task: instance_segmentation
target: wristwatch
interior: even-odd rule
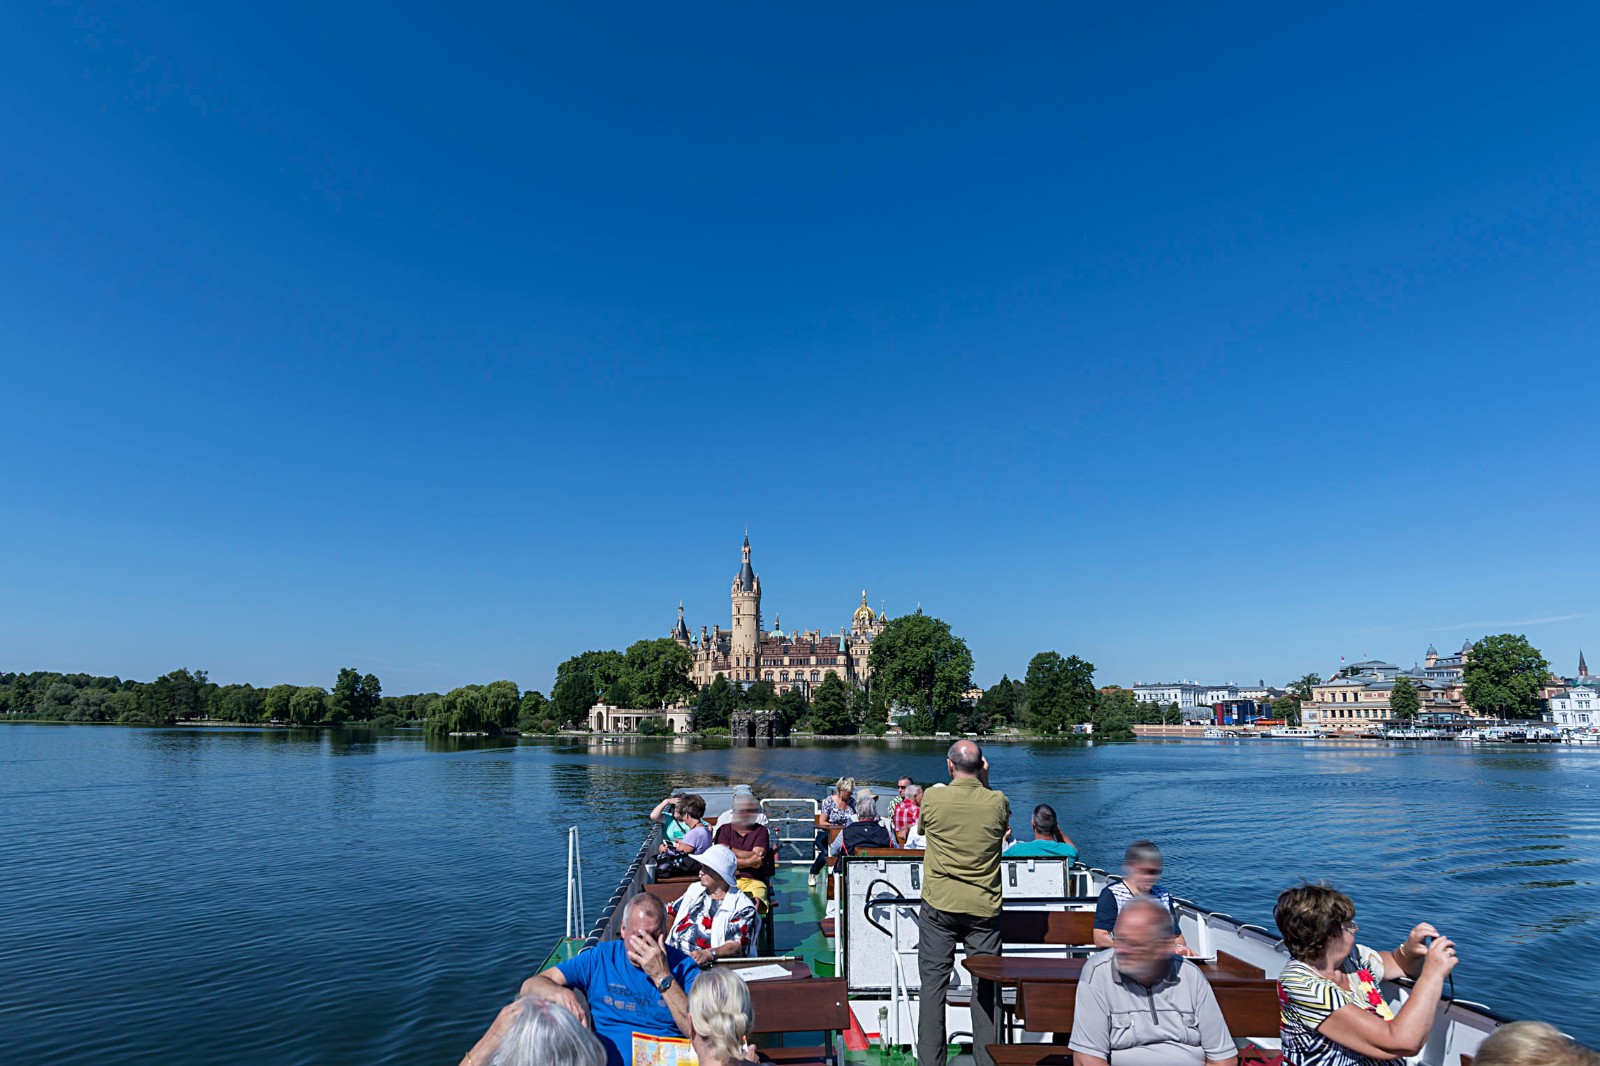
[[[673,981],[673,976],[670,971],[661,978],[655,982],[655,986],[659,992],[664,994],[669,988]]]

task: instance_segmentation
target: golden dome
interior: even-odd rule
[[[863,589],[861,605],[857,608],[852,617],[853,624],[860,625],[871,625],[875,620],[875,615],[873,611],[867,604],[866,593]]]

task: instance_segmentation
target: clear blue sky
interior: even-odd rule
[[[865,588],[897,614],[921,604],[969,639],[984,684],[1049,648],[1090,658],[1102,683],[1184,678],[1278,681],[1366,654],[1405,662],[1493,630],[1523,631],[1565,672],[1582,644],[1600,658],[1596,521],[1600,16],[1582,5],[1155,6],[1108,12],[1089,5],[449,5],[68,3],[12,9],[0,46],[0,346],[6,400],[0,422],[0,669],[69,669],[144,678],[187,664],[224,681],[329,683],[342,664],[377,672],[391,694],[505,677],[546,690],[561,658],[666,632],[682,597],[692,628],[723,622],[747,522],[771,622],[837,631]]]

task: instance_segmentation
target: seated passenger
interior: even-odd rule
[[[1033,838],[1028,841],[1014,843],[1006,849],[1005,855],[1013,858],[1036,857],[1063,857],[1071,862],[1077,860],[1078,852],[1074,843],[1060,830],[1055,811],[1049,805],[1041,804],[1034,808],[1031,820]]]
[[[816,817],[817,830],[815,844],[815,858],[809,872],[809,884],[815,886],[819,872],[826,864],[826,859],[829,852],[829,827],[847,827],[854,819],[852,796],[855,786],[854,778],[842,777],[836,782],[834,793],[825,798]]]
[[[753,1005],[746,981],[724,968],[716,968],[705,973],[697,980],[688,1000],[691,1026],[691,1044],[701,1066],[758,1066],[756,1050],[747,1042],[754,1025]]]
[[[1193,955],[1181,934],[1177,909],[1170,894],[1158,883],[1164,867],[1162,854],[1156,844],[1142,839],[1130,845],[1125,852],[1122,881],[1110,884],[1101,892],[1097,903],[1093,934],[1095,946],[1101,948],[1112,947],[1116,919],[1121,908],[1135,896],[1150,896],[1169,909],[1179,955]]]
[[[911,827],[917,823],[920,818],[922,791],[920,786],[910,782],[906,779],[902,779],[905,783],[900,786],[900,795],[891,811],[891,820],[894,834],[898,840],[904,841]]]
[[[701,972],[692,958],[665,943],[666,909],[657,897],[643,893],[629,899],[624,910],[621,939],[597,944],[523,982],[522,994],[554,1000],[579,1018],[588,1020],[605,1050],[607,1066],[624,1066],[632,1062],[632,1033],[678,1038],[688,1031],[687,992]],[[573,992],[583,992],[588,998],[588,1014]]]
[[[665,840],[659,850],[663,852],[674,851],[684,855],[698,855],[712,845],[711,829],[703,820],[706,804],[702,796],[687,793],[677,800],[673,822],[682,827],[682,831],[676,840]]]
[[[856,796],[854,804],[854,821],[835,837],[828,850],[828,855],[855,854],[862,848],[892,848],[897,845],[886,829],[879,823],[876,796],[871,790],[863,789]]]
[[[1535,1021],[1518,1021],[1505,1024],[1494,1031],[1473,1054],[1473,1066],[1593,1066],[1600,1063],[1600,1055],[1576,1045],[1551,1025]]]
[[[1442,993],[1444,977],[1457,965],[1456,948],[1427,923],[1419,923],[1395,950],[1379,952],[1356,942],[1355,908],[1350,898],[1326,885],[1305,885],[1282,892],[1274,909],[1274,919],[1292,958],[1279,975],[1282,1046],[1285,1064],[1349,1064],[1353,1066],[1403,1066],[1404,1058],[1418,1054],[1428,1037]],[[1403,975],[1416,979],[1398,1013],[1382,998],[1381,981]]]
[[[754,941],[758,916],[755,902],[737,889],[737,861],[732,851],[724,845],[714,845],[698,857],[700,880],[667,906],[668,926],[667,943],[689,955],[701,966],[710,965],[714,959],[748,954]]]
[[[607,1063],[605,1048],[572,1012],[553,1001],[535,996],[520,996],[501,1011],[484,1036],[462,1060],[461,1066],[603,1066]]]
[[[727,846],[734,854],[737,862],[738,890],[755,901],[760,909],[765,910],[769,894],[768,886],[775,871],[775,854],[768,827],[759,823],[760,803],[749,792],[734,795],[731,818],[718,829],[715,835],[715,843]]]
[[[682,789],[675,789],[668,797],[659,802],[650,813],[649,818],[654,823],[664,823],[664,841],[674,842],[682,837],[689,827],[676,818],[676,804],[690,794]]]
[[[1178,957],[1168,908],[1150,897],[1140,896],[1124,904],[1115,922],[1115,948],[1090,956],[1079,977],[1070,1045],[1078,1066],[1235,1066],[1237,1051],[1211,987],[1201,970]]]

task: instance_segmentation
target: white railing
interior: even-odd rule
[[[584,936],[588,932],[584,909],[581,850],[578,826],[570,826],[568,834],[567,879],[566,938],[571,939]]]
[[[777,861],[794,864],[803,863],[809,864],[813,860],[816,831],[815,820],[819,808],[816,800],[809,798],[772,798],[761,801],[762,813],[766,816],[770,835],[774,838]],[[785,854],[785,843],[799,846],[799,854]],[[789,829],[797,824],[801,826],[800,834],[790,834]]]

